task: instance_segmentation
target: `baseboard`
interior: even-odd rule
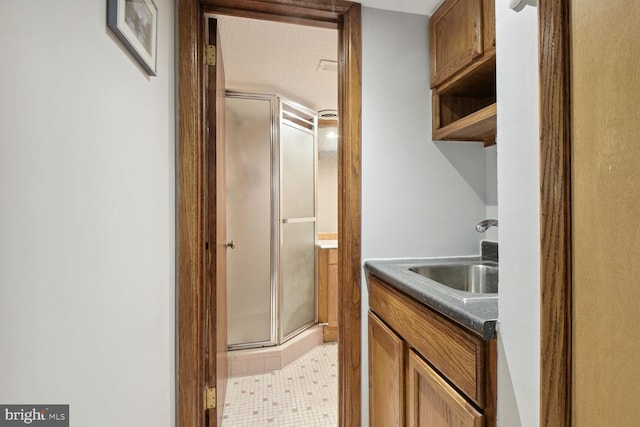
[[[338,340],[338,327],[336,326],[323,326],[323,341],[326,342],[337,342]]]

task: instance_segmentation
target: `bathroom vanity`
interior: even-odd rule
[[[334,342],[338,341],[338,283],[339,279],[338,272],[338,253],[337,240],[322,240],[318,242],[317,255],[318,305],[318,322],[323,325],[323,342]]]
[[[369,392],[370,426],[406,425],[411,426],[496,426],[496,350],[495,327],[497,320],[497,288],[492,287],[493,282],[497,283],[497,262],[481,257],[461,257],[459,258],[366,261],[365,265],[369,294],[368,332],[369,342]],[[457,281],[477,288],[454,289]],[[448,284],[436,282],[432,277]]]

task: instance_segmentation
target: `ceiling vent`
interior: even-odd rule
[[[321,120],[337,120],[338,118],[338,112],[335,110],[322,110],[318,112],[318,119]]]

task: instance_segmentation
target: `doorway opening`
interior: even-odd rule
[[[338,109],[339,113],[338,182],[338,209],[339,213],[338,242],[340,249],[338,264],[341,287],[338,293],[338,308],[340,345],[338,352],[338,425],[343,426],[360,426],[360,323],[360,153],[361,67],[360,4],[342,1],[303,3],[292,0],[263,1],[253,0],[238,2],[223,0],[178,0],[179,39],[178,60],[179,77],[178,144],[177,154],[178,186],[177,206],[178,228],[177,245],[178,341],[177,370],[178,426],[203,426],[208,418],[208,426],[215,426],[221,411],[215,407],[215,393],[208,392],[216,382],[216,371],[211,365],[220,346],[216,342],[215,318],[207,318],[207,306],[215,307],[216,291],[208,292],[207,273],[207,264],[221,249],[218,241],[208,249],[207,232],[215,222],[215,217],[208,216],[209,199],[216,193],[208,191],[206,177],[215,175],[215,164],[209,164],[207,154],[204,89],[206,82],[204,14],[222,14],[338,29]]]
[[[225,116],[227,239],[235,243],[227,252],[228,376],[221,426],[268,424],[269,420],[283,426],[306,424],[320,419],[323,426],[337,425],[337,360],[336,337],[323,336],[323,326],[328,327],[325,311],[337,312],[337,294],[327,291],[327,281],[320,275],[322,258],[326,243],[321,237],[329,232],[337,239],[337,134],[319,132],[319,116],[338,109],[337,51],[338,45],[337,30],[214,14],[218,33],[217,55],[224,58],[225,95]]]

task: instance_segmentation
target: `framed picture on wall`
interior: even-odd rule
[[[110,29],[131,53],[149,75],[156,76],[157,54],[157,34],[158,12],[155,3],[151,0],[108,0],[107,7],[107,24]]]

